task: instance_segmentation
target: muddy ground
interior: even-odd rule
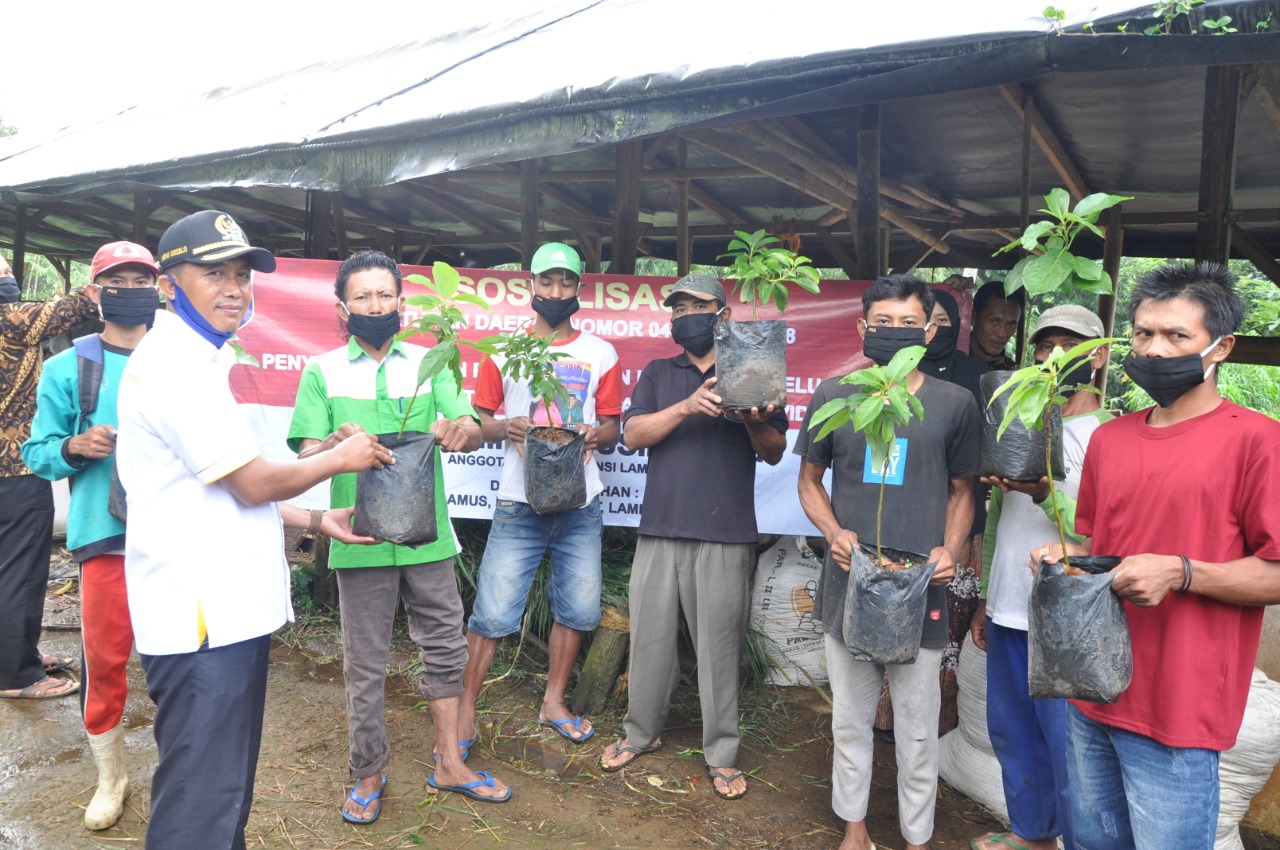
[[[601,731],[591,743],[576,747],[534,724],[544,658],[527,647],[510,675],[487,689],[480,742],[470,763],[501,777],[516,790],[510,802],[499,805],[472,802],[457,795],[428,795],[425,784],[433,742],[430,717],[412,682],[413,648],[398,636],[388,683],[388,732],[394,752],[383,816],[372,826],[354,827],[337,814],[347,784],[344,706],[336,620],[312,618],[281,633],[272,652],[265,732],[248,835],[250,848],[392,848],[424,845],[452,850],[505,847],[654,848],[836,848],[842,826],[829,809],[830,709],[814,689],[765,689],[744,694],[744,744],[740,766],[753,773],[747,798],[734,803],[713,796],[701,756],[696,694],[687,683],[680,689],[662,749],[616,775],[601,772],[596,765],[601,746],[621,734],[622,706],[595,719]],[[52,848],[141,848],[149,802],[148,783],[157,756],[152,735],[153,709],[136,655],[130,667],[130,694],[126,712],[126,754],[134,788],[122,821],[112,830],[89,834],[80,823],[96,778],[74,699],[0,703],[0,849],[33,850]],[[967,849],[971,837],[999,827],[982,809],[943,784],[933,847],[942,850]],[[893,747],[878,741],[869,825],[872,837],[884,849],[904,846],[897,827]],[[63,655],[78,655],[74,590],[51,598],[42,650]],[[515,646],[505,645],[494,672],[507,669]]]

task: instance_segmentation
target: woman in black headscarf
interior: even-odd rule
[[[919,364],[920,372],[962,386],[973,394],[976,401],[980,406],[979,377],[989,369],[980,360],[957,350],[960,321],[958,305],[952,294],[944,289],[934,288],[935,304],[930,321],[937,325],[934,336],[928,344],[926,354]]]

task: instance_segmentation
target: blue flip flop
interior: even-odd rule
[[[478,740],[478,734],[469,739],[463,740],[459,740],[458,744],[461,750],[460,754],[462,763],[467,763],[471,750]],[[433,752],[433,762],[438,762],[438,753]]]
[[[387,788],[387,779],[385,774],[380,774],[381,784],[378,790],[367,797],[360,797],[356,792],[354,785],[348,795],[349,799],[356,802],[362,806],[366,807],[366,816],[368,805],[375,801],[379,801],[378,807],[371,817],[360,818],[350,814],[344,809],[339,809],[344,821],[358,825],[365,825],[372,824],[380,817],[382,806],[380,799]]]
[[[579,737],[574,737],[564,728],[566,724],[572,726],[576,732],[581,733],[581,724],[584,718],[580,715],[571,718],[566,718],[556,721],[546,720],[539,716],[536,723],[541,726],[551,728],[564,738],[575,744],[585,743],[593,737],[596,731],[594,727],[589,731]]]
[[[493,788],[496,784],[494,777],[486,772],[477,770],[477,774],[482,779],[458,785],[440,785],[435,780],[435,771],[428,775],[426,781],[429,786],[439,791],[447,791],[459,793],[482,802],[493,803],[502,803],[508,801],[512,794],[512,790],[509,786],[504,796],[487,796],[477,793],[474,789],[484,787]]]

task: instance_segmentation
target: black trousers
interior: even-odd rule
[[[50,482],[33,475],[0,478],[0,690],[24,688],[41,680],[45,675],[38,647],[48,580],[54,516],[54,506]]]
[[[160,761],[152,780],[150,817],[145,840],[145,850],[245,850],[244,833],[250,810],[263,724],[270,638],[268,635],[214,649],[204,646],[197,652],[171,655],[141,655],[149,695],[157,707],[154,728]]]

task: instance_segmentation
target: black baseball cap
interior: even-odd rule
[[[242,256],[246,257],[253,270],[268,273],[276,271],[276,259],[267,249],[251,247],[243,230],[229,214],[215,210],[205,210],[187,216],[171,225],[161,237],[158,251],[159,269],[163,271],[183,262],[212,265]]]

